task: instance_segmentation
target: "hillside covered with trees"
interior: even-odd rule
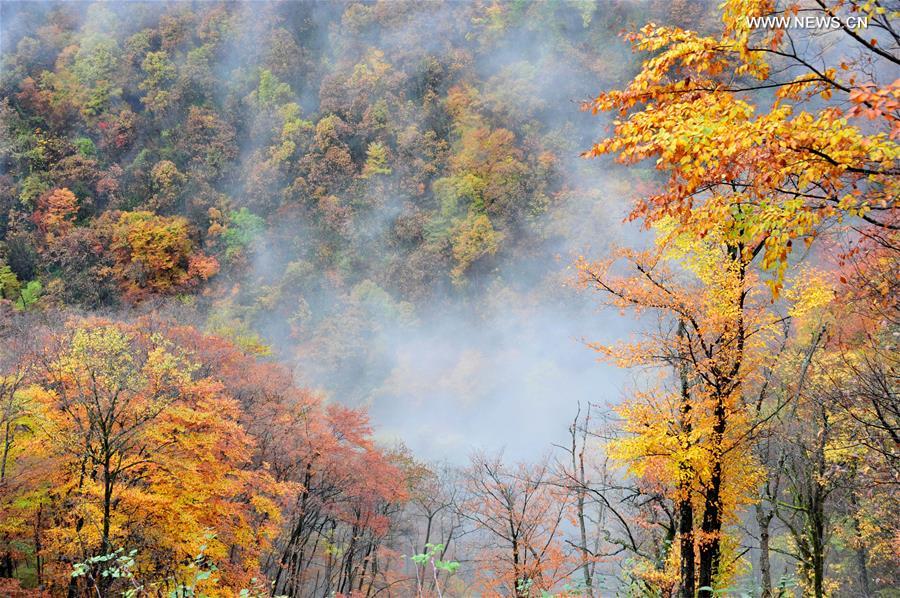
[[[270,596],[315,597],[433,596],[890,597],[900,592],[898,337],[900,6],[893,2],[669,1],[381,2],[5,2],[0,7],[0,596]]]

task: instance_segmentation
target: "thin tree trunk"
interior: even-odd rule
[[[588,542],[585,509],[585,497],[586,491],[585,487],[584,448],[578,452],[577,441],[577,427],[578,415],[571,427],[572,446],[571,451],[573,474],[577,477],[576,503],[580,537],[580,547],[582,562],[582,570],[584,578],[585,592],[589,598],[593,598],[593,584],[590,553],[588,549]]]
[[[860,598],[871,598],[871,585],[867,568],[868,552],[864,536],[860,525],[859,512],[859,505],[856,490],[850,492],[850,505],[853,509],[852,521],[856,539],[856,545],[855,554],[859,584]]]
[[[521,579],[522,584],[526,581],[523,575],[520,579],[520,559],[518,543],[516,536],[513,533],[512,538],[512,545],[513,567],[514,574],[513,578],[513,592],[515,596],[523,596],[519,589]],[[514,529],[511,520],[510,522],[511,530]]]
[[[721,450],[726,424],[726,414],[723,396],[719,395],[716,399],[716,406],[714,411],[713,444],[712,466],[709,483],[706,489],[706,494],[703,519],[701,524],[702,536],[699,548],[699,596],[713,597],[713,584],[718,571],[720,553],[721,529],[722,525],[720,503],[722,476],[722,457]]]
[[[759,549],[760,553],[759,558],[760,590],[760,598],[772,598],[773,594],[771,576],[771,567],[769,550],[770,536],[769,527],[773,515],[772,512],[767,512],[762,504],[758,503],[755,508],[756,512],[756,517],[759,530]]]
[[[578,516],[580,530],[580,534],[582,557],[582,570],[584,577],[585,593],[589,598],[593,598],[593,582],[591,568],[590,558],[587,546],[587,534],[585,520],[585,504],[584,491],[580,490],[577,502]]]
[[[36,575],[38,587],[43,587],[43,568],[42,545],[41,539],[42,517],[43,503],[40,503],[36,515],[34,540],[35,550],[35,561]]]
[[[362,562],[361,571],[357,587],[357,591],[362,591],[365,579],[370,558],[374,544],[374,540],[367,543],[366,551],[363,557]]]
[[[859,548],[856,551],[856,555],[861,594],[861,598],[871,598],[871,585],[867,569],[867,565],[868,553],[864,544],[861,544]]]
[[[823,424],[819,436],[816,458],[817,473],[811,481],[812,487],[812,502],[810,506],[808,528],[811,535],[810,542],[812,562],[813,584],[813,590],[815,598],[824,598],[825,552],[825,520],[824,503],[827,495],[822,480],[826,472],[827,465],[825,457],[825,452],[830,430],[828,414],[825,408],[821,406],[821,415]]]
[[[296,549],[296,545],[303,532],[306,512],[306,505],[309,495],[309,488],[311,479],[312,463],[307,461],[305,470],[303,488],[299,501],[299,515],[297,518],[297,523],[293,530],[286,546],[279,560],[279,566],[275,576],[272,590],[274,595],[285,588],[291,582],[287,579],[282,586],[282,579],[285,569],[292,569],[291,577],[293,577],[293,566],[298,557],[295,553]]]
[[[5,429],[4,438],[2,459],[0,459],[0,481],[5,480],[6,471],[6,467],[8,459],[9,451],[12,442],[11,427],[12,422],[8,420],[5,425]]]
[[[693,505],[691,499],[691,486],[694,475],[690,467],[686,464],[681,464],[679,470],[677,510],[680,555],[680,579],[679,598],[694,598],[695,592],[695,562]],[[689,449],[689,439],[692,428],[690,417],[691,413],[690,393],[687,366],[684,357],[678,367],[681,387],[680,423],[681,432],[684,436],[684,449]],[[678,333],[679,342],[683,343],[685,336],[685,325],[683,320],[679,320]],[[683,355],[683,350],[679,345],[679,355]]]
[[[112,550],[110,534],[111,526],[111,507],[113,492],[113,476],[111,468],[112,454],[107,450],[105,455],[103,477],[104,488],[103,503],[102,540],[102,554],[107,555],[111,554]],[[98,575],[97,585],[98,593],[102,598],[107,598],[112,578],[102,575]]]
[[[107,470],[104,475],[103,519],[102,528],[102,550],[104,555],[110,554],[111,550],[110,528],[111,524],[111,507],[113,488],[112,481],[109,476],[108,465]]]

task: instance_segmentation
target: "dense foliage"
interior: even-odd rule
[[[728,527],[739,525],[741,506],[755,503],[759,553],[757,579],[762,597],[783,592],[773,587],[770,551],[781,551],[795,558],[803,595],[875,595],[896,589],[897,523],[874,514],[897,501],[897,382],[896,369],[898,232],[900,53],[896,28],[897,8],[856,2],[802,4],[734,1],[722,3],[722,28],[713,34],[650,24],[629,35],[636,51],[653,53],[625,89],[602,92],[588,107],[618,113],[612,135],[594,145],[589,155],[614,154],[627,164],[653,158],[666,180],[658,192],[637,202],[630,216],[659,233],[655,251],[625,254],[635,273],[621,280],[606,263],[582,263],[582,277],[619,307],[659,313],[667,322],[641,345],[598,349],[627,365],[662,366],[674,379],[647,394],[640,393],[620,408],[625,435],[612,441],[611,450],[640,479],[668,497],[670,546],[641,570],[647,582],[686,598],[711,595],[737,577],[739,535]],[[837,22],[831,29],[753,26],[753,19],[784,15],[791,19],[803,11]],[[786,543],[780,547],[769,537],[773,518],[785,527]],[[862,531],[875,520],[878,531]],[[873,391],[860,396],[859,383]],[[806,256],[794,247],[803,240]],[[868,27],[851,25],[862,17]]]
[[[0,594],[15,596],[680,596],[892,596],[897,590],[900,413],[897,398],[898,167],[900,123],[900,8],[877,2],[566,2],[398,2],[0,3]],[[508,337],[466,354],[447,377],[385,363],[384,347],[439,322],[448,343],[458,322],[488,330],[508,312],[539,320],[538,304],[572,305],[572,286],[590,290],[618,315],[632,314],[628,336],[590,343],[604,360],[635,373],[623,398],[601,388],[542,459],[523,462],[475,448],[440,464],[380,436],[364,407],[384,384],[409,384],[420,410],[493,418],[471,395],[492,349],[519,352]],[[831,28],[752,26],[750,18],[799,14],[839,18]],[[492,394],[559,379],[537,368],[496,374]],[[557,265],[590,241],[597,241],[568,275]],[[525,434],[501,418],[487,423],[507,436]],[[406,352],[439,353],[441,347],[412,342]],[[866,30],[847,26],[847,16],[869,18]],[[559,387],[558,410],[575,406]]]
[[[156,3],[54,5],[18,4],[6,7],[2,80],[2,178],[0,182],[0,266],[5,273],[4,298],[93,309],[119,308],[154,296],[190,296],[210,318],[210,328],[256,351],[273,345],[283,357],[305,359],[307,380],[359,402],[370,385],[359,370],[378,375],[380,365],[364,345],[378,327],[411,323],[420,310],[478,311],[488,287],[522,292],[541,281],[530,270],[567,244],[574,228],[588,229],[573,209],[598,194],[587,165],[572,166],[579,151],[591,142],[590,118],[566,107],[591,95],[597,83],[622,77],[633,61],[614,35],[647,12],[629,4],[353,3],[307,3],[164,5]],[[671,9],[662,1],[650,9],[662,19],[688,20],[700,10]],[[498,267],[511,261],[523,264],[512,271]]]
[[[21,283],[40,279],[49,300],[96,309],[152,293],[181,293],[216,273],[216,263],[233,275],[251,265],[254,243],[266,243],[278,284],[237,299],[242,306],[261,302],[295,317],[296,303],[279,297],[281,288],[305,284],[309,269],[331,272],[335,294],[343,295],[365,279],[410,299],[433,297],[450,285],[465,285],[474,269],[489,269],[493,255],[521,247],[547,231],[542,217],[560,200],[564,184],[553,136],[555,124],[542,122],[545,100],[527,86],[538,83],[532,56],[487,60],[492,54],[509,52],[517,41],[505,31],[553,26],[554,53],[597,61],[581,46],[625,23],[626,11],[618,7],[606,14],[560,6],[423,5],[419,4],[323,6],[312,4],[249,6],[208,4],[190,10],[184,7],[90,5],[84,14],[67,5],[8,9],[23,25],[5,39],[3,87],[3,216],[4,262]],[[601,77],[598,66],[586,64],[579,75]],[[557,95],[572,98],[573,85]],[[93,247],[88,257],[75,248]],[[313,307],[314,321],[326,317]]]

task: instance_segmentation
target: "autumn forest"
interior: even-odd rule
[[[900,597],[900,39],[900,3],[895,0],[326,0],[65,2],[12,0],[0,3],[0,597],[466,598]]]

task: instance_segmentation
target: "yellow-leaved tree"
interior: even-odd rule
[[[711,593],[713,587],[725,587],[738,571],[737,536],[728,534],[728,526],[736,524],[740,509],[754,501],[763,470],[753,453],[753,439],[764,429],[771,414],[756,405],[756,398],[765,384],[766,364],[787,336],[792,315],[829,302],[832,295],[808,282],[817,279],[814,270],[794,283],[805,291],[786,293],[796,300],[774,310],[761,277],[748,266],[753,252],[733,243],[726,231],[711,230],[701,237],[677,225],[671,218],[656,223],[657,245],[643,252],[623,250],[604,262],[579,262],[580,281],[602,293],[609,305],[644,318],[651,314],[659,318],[659,328],[649,330],[637,341],[612,345],[594,344],[594,348],[620,367],[639,368],[663,374],[659,380],[649,379],[649,389],[637,392],[619,408],[622,436],[608,446],[609,454],[638,478],[662,489],[674,505],[678,542],[663,571],[652,571],[655,584],[680,586],[679,596]],[[622,274],[616,262],[625,262],[628,273]],[[646,573],[647,563],[638,563]]]
[[[803,380],[820,342],[821,332],[800,340],[790,326],[802,313],[815,313],[833,299],[828,277],[797,268],[799,240],[809,246],[827,230],[830,241],[817,256],[826,268],[842,269],[843,292],[877,313],[874,356],[884,356],[883,346],[896,326],[896,301],[890,299],[897,267],[900,128],[900,37],[895,26],[898,13],[876,2],[816,0],[812,2],[726,0],[721,6],[721,29],[710,34],[651,23],[628,36],[636,51],[648,54],[638,74],[624,88],[602,92],[585,108],[615,114],[611,135],[595,144],[586,156],[612,155],[625,164],[651,163],[662,175],[659,190],[638,198],[628,216],[664,233],[664,249],[626,255],[636,271],[634,277],[610,277],[609,264],[582,264],[582,278],[613,298],[614,305],[668,314],[669,333],[612,354],[629,365],[667,364],[677,382],[665,392],[650,392],[623,407],[627,437],[614,447],[639,475],[657,474],[670,482],[678,513],[680,570],[670,574],[678,581],[680,596],[712,595],[713,586],[724,587],[722,519],[741,500],[732,475],[753,463],[731,463],[730,451],[748,459],[761,426],[773,424],[785,404],[804,401],[802,383],[779,383],[778,393],[767,387],[774,378]],[[823,596],[827,527],[810,518],[799,525],[817,525],[815,557],[800,555],[811,595]],[[817,479],[808,451],[795,454],[799,480]],[[761,558],[762,596],[771,596],[766,545]],[[835,385],[836,396],[844,396],[860,383],[850,377]],[[702,522],[694,524],[691,493],[702,495]],[[680,255],[661,273],[666,252],[680,245]],[[884,371],[891,363],[879,357],[869,369]],[[773,509],[786,498],[776,491],[768,499]],[[863,555],[860,588],[869,587]],[[698,574],[686,553],[696,548]],[[828,26],[797,27],[794,19]],[[847,405],[844,410],[857,415],[860,407]],[[682,286],[683,276],[694,277],[692,285]],[[831,406],[810,411],[828,415]],[[694,528],[695,543],[685,539]],[[767,478],[778,466],[769,463]]]
[[[33,383],[16,391],[18,432],[12,453],[5,460],[7,474],[17,485],[1,495],[5,514],[32,527],[35,550],[39,553],[37,576],[54,592],[64,592],[63,582],[76,591],[84,583],[100,596],[113,595],[127,579],[104,573],[117,561],[95,558],[136,550],[133,577],[164,591],[194,580],[196,562],[193,558],[203,544],[203,562],[217,567],[221,591],[236,592],[259,573],[259,554],[277,532],[279,487],[265,471],[251,465],[254,442],[239,424],[239,404],[225,392],[221,382],[200,375],[190,355],[168,339],[141,326],[95,319],[73,322],[62,331],[52,334],[35,360]],[[88,563],[77,576],[68,574],[75,563]]]
[[[630,215],[651,224],[666,217],[701,234],[718,227],[748,251],[763,243],[761,266],[776,273],[771,286],[777,293],[795,240],[811,241],[826,226],[842,222],[897,248],[900,145],[900,42],[894,25],[897,15],[872,2],[818,0],[802,8],[797,2],[729,0],[722,4],[722,30],[715,36],[653,23],[628,36],[636,51],[652,54],[626,88],[601,93],[586,108],[616,113],[613,135],[596,143],[587,155],[613,154],[625,164],[651,160],[669,178],[660,192],[639,199]],[[840,26],[824,31],[764,25],[763,17],[806,18],[834,18]],[[870,28],[860,33],[848,25],[848,17],[869,17]]]

